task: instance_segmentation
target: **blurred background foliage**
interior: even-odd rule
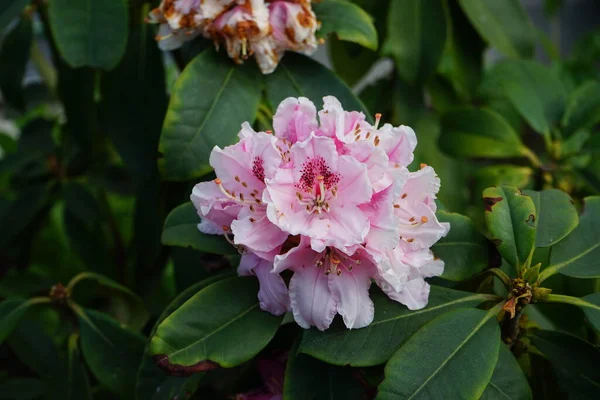
[[[0,11],[0,299],[0,351],[0,399],[147,399],[228,398],[260,381],[249,365],[197,375],[192,379],[164,377],[144,353],[148,335],[175,296],[213,275],[230,274],[238,256],[208,254],[219,242],[171,248],[165,222],[168,213],[188,199],[191,188],[199,179],[173,170],[158,148],[170,94],[181,71],[209,45],[200,38],[173,52],[162,54],[156,46],[154,28],[142,22],[155,2],[136,0],[108,2],[117,6],[107,18],[99,7],[94,30],[73,23],[68,11],[80,8],[79,0],[3,0]],[[593,0],[500,1],[488,0],[355,0],[373,19],[379,40],[377,51],[331,36],[315,58],[328,66],[357,95],[370,113],[382,112],[384,121],[414,127],[419,139],[414,165],[433,165],[443,181],[439,199],[443,209],[469,216],[477,227],[485,231],[481,193],[488,186],[507,185],[536,190],[558,188],[568,193],[579,208],[584,197],[600,193],[600,29],[600,4]],[[583,313],[575,306],[532,306],[528,316],[543,328],[558,328],[596,343],[597,336],[584,323]],[[280,67],[314,80],[299,83],[317,104],[321,95],[347,90],[343,83],[315,62],[288,53]],[[260,97],[255,126],[267,129],[273,108],[287,93],[277,72],[264,83],[251,66],[247,68]],[[598,279],[585,280],[556,275],[548,281],[554,290],[579,297],[600,290]],[[551,398],[552,372],[540,356],[535,376],[529,376],[535,398]],[[294,364],[298,370],[318,369],[343,380],[351,373],[305,358]],[[366,367],[360,371],[360,386],[366,393],[381,380],[381,372]],[[92,53],[71,37],[84,33],[110,46]],[[267,349],[291,346],[295,327],[286,325]],[[472,282],[455,283],[439,280],[438,284],[472,291]],[[548,260],[548,250],[539,248],[533,259]],[[222,123],[237,127],[243,120]]]

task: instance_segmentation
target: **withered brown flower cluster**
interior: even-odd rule
[[[254,55],[262,72],[266,74],[274,71],[285,51],[290,50],[310,55],[315,51],[318,43],[315,33],[318,28],[318,22],[312,9],[310,0],[163,0],[159,7],[151,11],[148,22],[160,24],[157,37],[159,47],[163,50],[173,50],[200,35],[213,41],[217,47],[221,44],[225,44],[229,56],[237,63],[241,63],[250,56]]]

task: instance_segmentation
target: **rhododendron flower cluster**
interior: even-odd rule
[[[310,55],[316,50],[317,44],[315,33],[318,27],[316,17],[311,8],[311,0],[163,0],[160,5],[149,14],[149,22],[160,24],[157,39],[162,50],[171,50],[177,48],[187,41],[201,35],[214,41],[216,46],[224,42],[229,55],[235,62],[240,63],[250,56],[254,55],[262,72],[266,74],[273,72],[285,51],[290,50]]]
[[[199,228],[203,233],[222,234],[242,252],[239,275],[255,275],[260,281],[259,301],[261,308],[278,315],[291,310],[297,323],[304,328],[314,326],[321,330],[328,328],[337,313],[348,328],[360,328],[368,325],[374,318],[374,305],[368,294],[373,281],[392,299],[406,305],[411,311],[427,305],[429,288],[425,278],[441,275],[445,264],[432,254],[430,247],[449,232],[449,225],[437,221],[435,198],[441,184],[433,168],[423,165],[416,173],[408,170],[417,141],[414,131],[406,126],[379,125],[381,116],[377,115],[375,125],[370,124],[363,113],[344,111],[339,101],[332,96],[324,98],[324,107],[318,113],[313,103],[305,98],[288,98],[279,105],[273,120],[274,132],[255,132],[247,122],[242,125],[238,143],[224,148],[214,147],[210,159],[217,177],[214,181],[198,183],[190,196],[201,218]],[[280,274],[287,269],[292,272],[288,285]]]

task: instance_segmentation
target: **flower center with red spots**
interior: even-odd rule
[[[299,190],[296,194],[299,203],[304,206],[309,214],[315,212],[319,213],[330,210],[330,206],[329,202],[332,196],[336,198],[337,192],[337,185],[340,179],[339,175],[331,170],[322,157],[318,157],[309,160],[302,164],[300,180],[294,185]]]
[[[264,182],[265,178],[264,161],[262,158],[258,157],[254,157],[252,164],[252,170],[253,174],[259,181]]]

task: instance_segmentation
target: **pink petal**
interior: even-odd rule
[[[328,276],[324,274],[323,270],[313,265],[304,265],[297,269],[290,281],[290,287],[289,292],[291,305],[294,317],[297,323],[302,327],[307,329],[311,326],[315,326],[322,331],[328,328],[336,314],[336,303],[330,293],[328,283]]]
[[[440,188],[440,180],[432,167],[426,166],[418,171],[410,173],[408,179],[401,192],[401,197],[407,201],[418,202],[426,202],[435,213],[436,209],[434,200]]]
[[[204,220],[209,221],[221,229],[221,234],[224,227],[229,227],[240,211],[240,206],[226,198],[215,183],[211,182],[202,182],[194,186],[190,198],[192,202],[197,210],[198,214]],[[202,226],[201,232],[209,233],[210,227],[207,223]],[[206,228],[207,232],[202,231]]]
[[[374,315],[374,305],[369,296],[369,289],[374,268],[369,260],[365,257],[361,257],[361,265],[354,265],[351,271],[340,264],[341,275],[333,272],[329,275],[328,283],[331,295],[337,304],[337,311],[343,318],[345,324],[348,329],[355,329],[364,327],[368,325],[372,322]]]
[[[396,213],[400,218],[399,232],[403,239],[402,246],[405,250],[412,250],[422,248],[429,248],[448,233],[449,229],[449,225],[440,223],[435,214],[428,205],[422,202],[418,203],[412,202],[400,201],[401,208],[396,209]]]
[[[390,291],[386,291],[386,294],[392,299],[406,305],[409,310],[416,310],[424,308],[427,304],[430,289],[430,285],[421,278],[414,278],[416,279],[409,280],[400,292]]]
[[[268,252],[273,250],[283,244],[288,237],[288,233],[284,232],[267,218],[265,210],[263,209],[253,212],[248,208],[244,208],[240,213],[237,219],[231,223],[231,228],[234,235],[234,243],[237,245],[242,245],[254,252]]]
[[[378,133],[380,137],[381,143],[380,145],[389,157],[390,164],[394,166],[407,166],[413,161],[414,157],[413,153],[417,144],[417,139],[414,131],[408,126],[393,127],[389,124],[387,124],[382,127]]]
[[[340,176],[340,181],[338,187],[338,196],[339,201],[357,205],[371,201],[372,191],[372,187],[369,180],[366,166],[350,156],[339,156],[338,172]]]
[[[258,296],[260,308],[277,316],[289,311],[289,299],[287,287],[279,274],[271,273],[273,266],[272,262],[262,259],[252,254],[247,254],[242,256],[238,270],[238,274],[242,276],[253,275],[257,276],[260,286]]]
[[[290,97],[282,101],[279,105],[273,119],[273,125],[276,136],[287,140],[293,143],[306,140],[317,127],[316,110],[315,105],[305,97],[295,98]]]

